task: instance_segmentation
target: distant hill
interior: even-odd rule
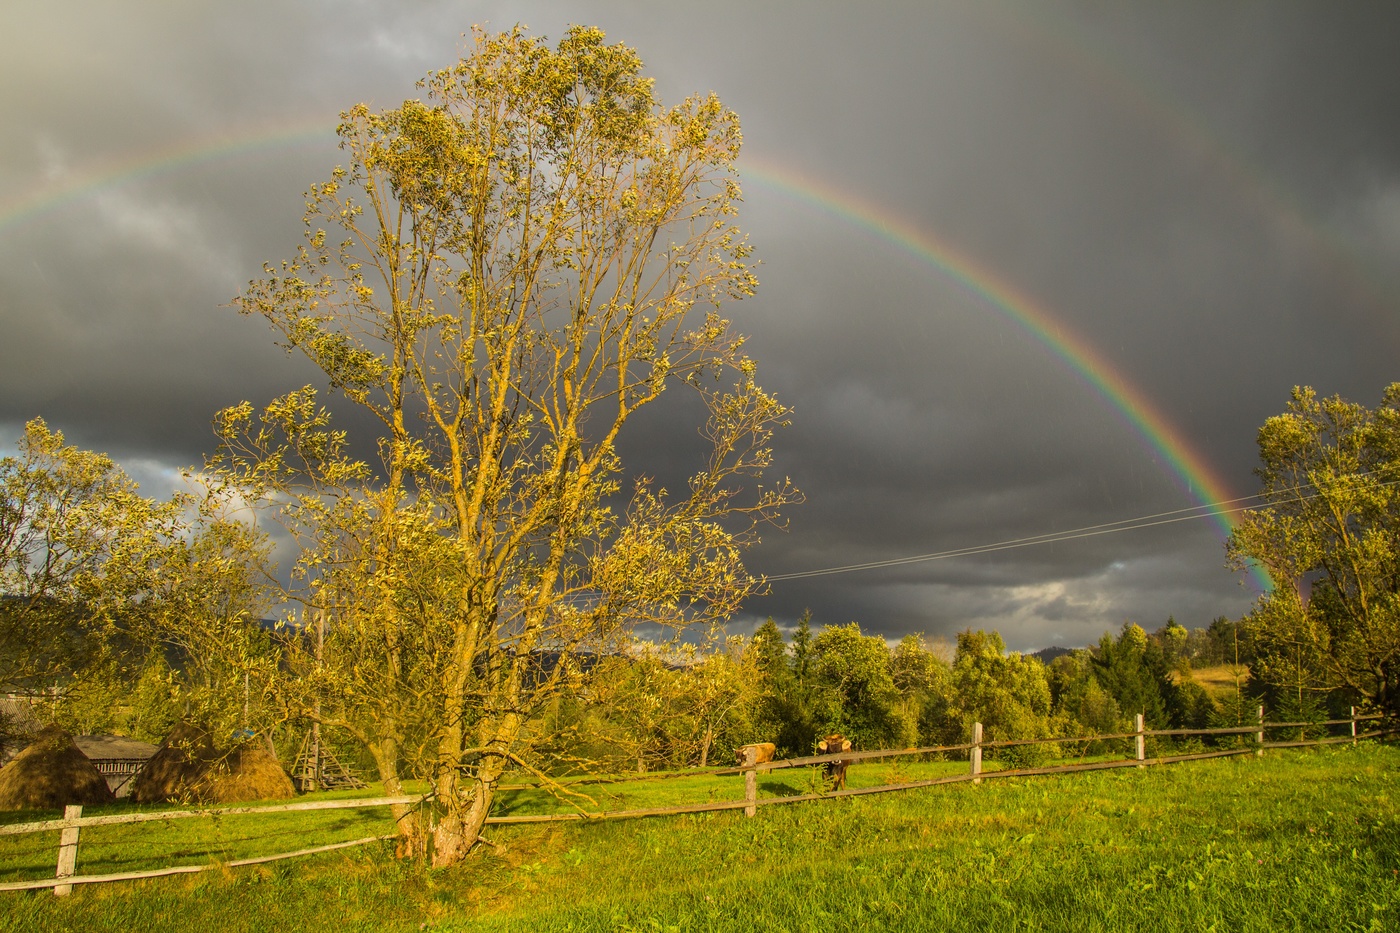
[[[1044,648],[1031,653],[1027,656],[1038,658],[1043,664],[1049,665],[1054,659],[1064,655],[1070,654],[1075,649],[1056,646]]]

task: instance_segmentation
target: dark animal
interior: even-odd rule
[[[844,788],[846,779],[847,766],[852,762],[846,760],[832,760],[824,763],[823,767],[824,773],[828,786],[837,790]],[[852,743],[841,734],[834,734],[826,737],[817,746],[819,754],[831,754],[851,751]]]
[[[776,747],[774,743],[756,743],[739,747],[736,751],[737,764],[741,766],[748,764],[746,757],[747,751],[752,748],[755,752],[754,763],[758,764],[772,761],[775,755]]]

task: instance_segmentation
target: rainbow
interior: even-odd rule
[[[1144,393],[1125,378],[1097,349],[1062,323],[1049,310],[983,264],[934,233],[915,226],[876,204],[822,183],[786,167],[745,156],[745,176],[866,231],[938,271],[992,307],[1049,350],[1102,396],[1163,459],[1194,500],[1209,509],[1223,536],[1234,530],[1228,511],[1216,504],[1236,499],[1218,473]],[[1267,576],[1260,568],[1252,568],[1253,578],[1263,590],[1271,587]]]
[[[935,233],[916,227],[884,208],[783,166],[745,155],[744,174],[764,186],[868,232],[956,282],[1037,340],[1100,394],[1163,459],[1191,497],[1204,507],[1234,498],[1218,474],[1144,394],[1119,373],[1095,348],[1068,328],[1044,306]],[[308,145],[328,145],[334,138],[334,125],[318,124],[281,127],[252,136],[227,136],[190,143],[121,160],[67,182],[37,192],[0,207],[0,235],[43,213],[62,208],[107,188],[170,174],[229,158]],[[1223,535],[1233,530],[1226,510],[1213,506],[1210,512]],[[1267,576],[1257,567],[1251,573],[1261,590],[1271,588]]]
[[[260,129],[256,134],[241,133],[186,141],[155,152],[145,151],[114,160],[99,168],[89,170],[57,184],[25,194],[7,203],[0,203],[0,234],[40,215],[82,200],[104,189],[171,174],[200,165],[237,157],[313,145],[331,145],[335,139],[335,125],[318,121],[312,125],[304,123]]]

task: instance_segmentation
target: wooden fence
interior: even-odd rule
[[[982,723],[974,723],[971,742],[957,745],[845,752],[756,763],[751,758],[742,766],[653,773],[632,779],[717,775],[744,775],[743,799],[643,809],[488,817],[487,824],[501,825],[626,819],[742,809],[752,818],[760,807],[857,796],[982,780],[1161,765],[1243,755],[1262,755],[1265,749],[1348,743],[1400,732],[1400,728],[1381,725],[1382,715],[1356,715],[1353,707],[1350,718],[1315,722],[1266,722],[1260,706],[1257,724],[1231,728],[1146,730],[1142,714],[1136,715],[1132,733],[1019,740],[984,741]],[[266,863],[396,838],[396,834],[379,835],[276,854],[215,863],[96,875],[76,874],[79,837],[82,828],[192,818],[422,805],[432,799],[427,795],[302,802],[270,806],[173,810],[83,817],[81,806],[67,806],[63,818],[0,826],[0,836],[55,831],[60,833],[56,872],[54,878],[0,883],[0,891],[52,888],[56,896],[70,893],[73,885],[131,880]],[[842,761],[850,763],[900,757],[958,754],[966,751],[969,769],[964,773],[923,780],[778,797],[757,797],[757,773]],[[1134,757],[1039,767],[987,770],[983,769],[983,751],[1038,745],[1130,740]],[[1149,738],[1248,736],[1240,747],[1149,758],[1146,753]],[[1348,734],[1311,739],[1266,742],[1267,731],[1348,726]],[[1368,722],[1380,727],[1366,729]]]

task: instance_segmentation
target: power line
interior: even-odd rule
[[[1247,511],[1254,506],[1239,504],[1265,499],[1262,493],[1073,529],[924,554],[767,576],[766,581],[775,582],[898,566],[980,554],[1084,538],[1205,518],[1215,514]],[[1301,494],[1302,486],[1296,486],[1300,494],[1288,499],[1271,501],[1270,505],[1283,505],[1317,498],[1322,493]],[[1400,485],[1400,480],[1380,481],[1379,486]],[[1355,476],[1371,475],[1368,471]]]

